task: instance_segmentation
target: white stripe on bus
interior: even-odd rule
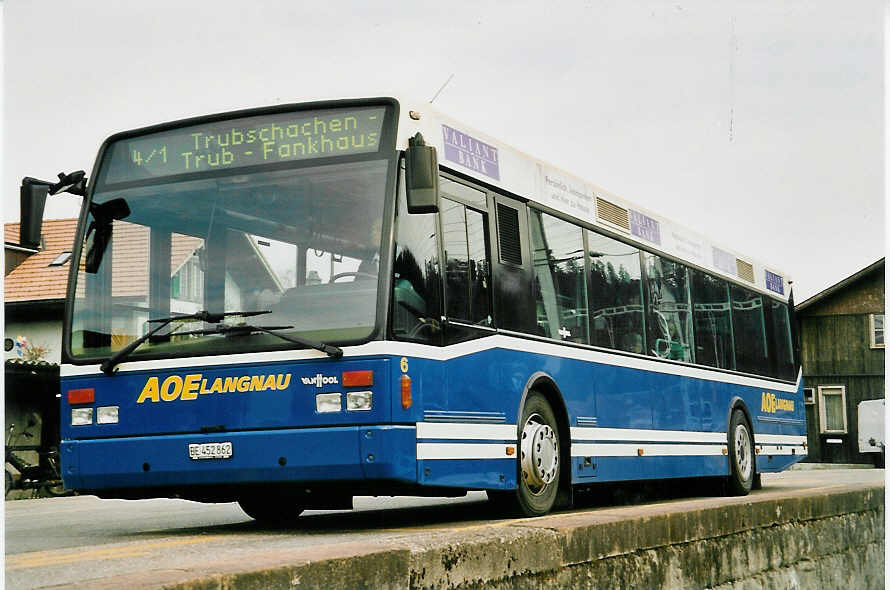
[[[515,441],[517,437],[517,425],[489,424],[452,423],[418,422],[416,425],[417,432],[416,439],[463,439]]]
[[[711,370],[697,366],[661,362],[642,355],[618,354],[596,349],[580,348],[501,334],[443,347],[437,347],[407,342],[385,341],[375,341],[356,346],[344,347],[344,358],[367,356],[405,356],[440,361],[444,361],[499,348],[503,349],[542,354],[560,358],[566,358],[710,381],[792,393],[797,392],[800,379],[798,374],[798,385]],[[125,362],[119,365],[119,372],[175,369],[198,367],[222,367],[235,364],[249,364],[309,360],[326,360],[328,355],[312,349],[283,351]],[[63,377],[100,374],[99,365],[80,365],[62,364],[61,371]]]
[[[644,457],[659,456],[716,456],[725,454],[726,445],[710,445],[664,444],[584,443],[574,443],[572,447],[572,457],[633,457],[640,456]]]
[[[462,459],[516,459],[516,445],[481,443],[417,443],[416,450],[417,460]],[[508,454],[507,448],[513,449],[512,454]]]
[[[637,429],[594,427],[572,427],[571,432],[572,440],[623,441],[675,442],[708,443],[727,443],[727,433],[721,432],[684,431]]]

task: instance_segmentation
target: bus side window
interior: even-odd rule
[[[580,227],[533,209],[530,213],[530,229],[533,254],[538,333],[554,339],[589,344],[587,292],[585,274],[583,234]]]
[[[639,250],[621,242],[588,230],[588,255],[590,259],[590,279],[589,283],[591,306],[590,312],[591,330],[591,344],[645,355],[645,343],[640,259]]]
[[[772,350],[776,359],[776,376],[782,379],[793,380],[796,376],[794,372],[794,361],[792,349],[791,327],[787,304],[769,299],[772,307],[772,312],[771,316],[773,340]]]
[[[488,232],[486,216],[481,212],[446,198],[442,198],[440,205],[445,256],[445,288],[446,316],[451,320],[483,326],[491,326],[490,264],[488,260],[486,238]],[[478,330],[466,329],[450,324],[446,330],[448,342],[457,342],[485,335]]]
[[[732,284],[731,288],[732,308],[732,319],[735,348],[736,369],[740,371],[765,375],[770,373],[767,342],[767,334],[764,320],[763,297],[755,292]]]
[[[686,266],[653,254],[645,253],[648,291],[647,327],[648,337],[648,354],[662,358],[690,362],[694,361],[693,352],[694,346],[688,275]]]
[[[396,247],[393,268],[393,293],[391,317],[391,329],[394,338],[399,339],[436,344],[440,342],[439,320],[441,315],[439,263],[436,225],[438,214],[408,214],[404,186],[404,163],[400,171],[396,233]]]
[[[697,270],[692,270],[694,331],[695,347],[695,358],[697,363],[714,367],[729,369],[735,369],[731,314],[730,310],[729,287],[726,281]]]

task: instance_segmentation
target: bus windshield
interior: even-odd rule
[[[395,156],[378,148],[384,112],[382,108],[281,114],[274,116],[236,119],[110,142],[104,154],[86,220],[87,224],[73,296],[69,344],[72,357],[86,360],[109,357],[159,325],[149,321],[194,313],[226,314],[220,322],[225,330],[199,320],[173,321],[127,356],[144,357],[220,354],[287,348],[295,345],[266,331],[243,329],[248,326],[326,343],[356,342],[369,338],[375,331],[377,316],[378,268],[381,253],[385,198]],[[337,153],[307,154],[314,144],[317,151],[328,145],[346,147]],[[352,116],[359,120],[349,129]],[[118,212],[109,218],[109,208]]]

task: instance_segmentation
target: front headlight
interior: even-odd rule
[[[325,413],[338,412],[342,410],[341,393],[324,393],[316,395],[316,409],[318,413]]]
[[[361,391],[359,392],[347,392],[347,411],[367,411],[372,409],[372,391]]]
[[[71,413],[71,422],[72,426],[85,425],[91,425],[93,421],[93,408],[89,407],[87,408],[72,408]]]
[[[97,408],[97,424],[117,424],[119,421],[119,406],[106,406]]]

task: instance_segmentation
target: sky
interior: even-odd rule
[[[18,186],[24,175],[53,180],[59,171],[91,170],[100,143],[114,132],[197,115],[320,98],[391,95],[433,99],[437,109],[491,136],[564,169],[627,200],[686,225],[724,245],[780,269],[794,279],[795,301],[802,301],[881,258],[885,250],[884,119],[884,3],[876,0],[735,1],[731,0],[495,2],[486,1],[408,2],[193,1],[166,0],[138,3],[103,0],[6,0],[3,4],[3,93],[2,200],[4,221],[18,221]],[[63,195],[48,202],[46,219],[76,216],[80,199]]]

